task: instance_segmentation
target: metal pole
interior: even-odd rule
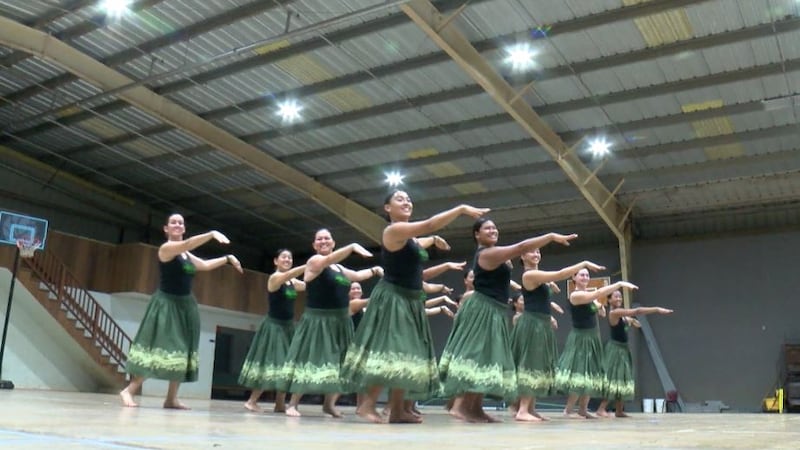
[[[10,313],[12,302],[18,264],[20,255],[20,251],[19,247],[14,247],[16,248],[14,260],[12,267],[12,275],[10,283],[7,305],[4,321],[2,337],[2,341],[0,343],[0,389],[13,389],[14,385],[13,382],[2,379],[2,367],[8,328],[9,326]]]

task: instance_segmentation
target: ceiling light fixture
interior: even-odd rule
[[[605,138],[596,138],[590,142],[589,151],[596,157],[601,157],[607,155],[610,151],[610,146],[611,144],[606,141]]]
[[[129,6],[132,0],[104,0],[100,3],[100,7],[104,12],[107,18],[114,20],[118,20],[119,19],[130,11]]]
[[[281,116],[284,122],[291,122],[299,119],[302,108],[295,100],[286,100],[280,104],[277,114]]]
[[[534,66],[534,62],[533,58],[535,57],[536,53],[530,46],[529,44],[517,44],[506,48],[507,55],[505,59],[505,63],[511,66],[512,70],[517,71],[524,71]]]
[[[403,183],[404,176],[396,171],[386,173],[386,183],[391,187],[395,187]]]

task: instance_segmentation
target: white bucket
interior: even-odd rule
[[[666,412],[665,407],[665,399],[661,398],[657,398],[656,400],[655,398],[655,412],[658,413],[664,413]]]
[[[643,401],[643,413],[653,413],[655,412],[654,403],[654,399],[650,398],[644,398]]]

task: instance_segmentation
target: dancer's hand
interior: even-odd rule
[[[606,269],[606,267],[593,263],[589,261],[584,261],[583,263],[584,267],[585,267],[591,271],[598,272],[596,271],[601,271]]]
[[[220,243],[226,244],[230,243],[229,239],[223,234],[219,231],[213,230],[211,233],[212,238]]]
[[[571,241],[579,236],[576,234],[565,235],[557,233],[550,233],[551,241],[562,244],[562,245],[569,246]]]
[[[436,248],[442,250],[450,250],[451,248],[450,246],[445,239],[437,235],[433,236],[433,243]]]
[[[353,243],[349,245],[351,245],[352,249],[353,252],[360,255],[364,257],[371,257],[374,255],[358,243]]]
[[[462,210],[462,214],[467,215],[471,217],[476,219],[482,216],[491,211],[489,208],[477,208],[469,205],[463,204],[465,205],[461,205]]]

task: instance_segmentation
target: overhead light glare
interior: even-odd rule
[[[105,12],[105,16],[113,20],[117,20],[119,19],[130,11],[129,7],[132,0],[103,0],[100,4],[100,8]]]
[[[404,176],[398,172],[394,171],[392,172],[386,173],[386,182],[390,187],[394,187],[398,186],[403,183]]]
[[[531,48],[530,45],[525,43],[526,44],[517,44],[506,48],[507,55],[505,59],[505,63],[511,66],[512,70],[517,71],[524,71],[534,66],[534,58],[536,55],[536,51]]]
[[[288,100],[279,104],[279,108],[277,114],[281,116],[283,121],[288,122],[292,122],[300,118],[300,112],[303,108],[294,100]]]
[[[610,151],[610,144],[603,138],[598,138],[590,141],[589,151],[596,157],[601,157],[607,155]]]

